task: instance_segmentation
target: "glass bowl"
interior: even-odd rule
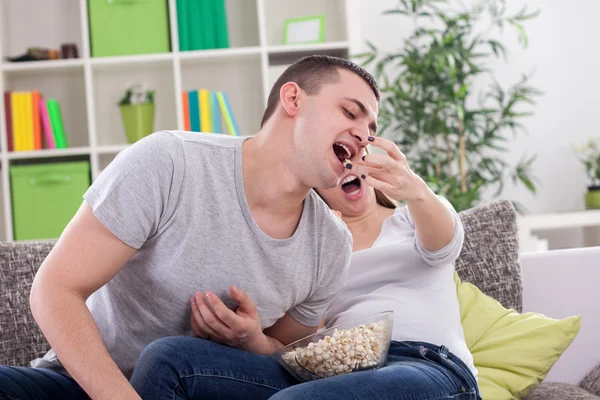
[[[393,324],[393,311],[386,311],[373,314],[323,330],[292,343],[276,351],[273,355],[284,368],[297,379],[301,381],[309,381],[359,371],[378,369],[385,365],[390,344]]]

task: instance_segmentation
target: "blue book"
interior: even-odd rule
[[[234,135],[239,136],[240,136],[240,132],[234,117],[228,98],[227,94],[224,92],[222,92],[223,98],[230,117],[233,127],[234,131]]]
[[[218,103],[217,94],[216,92],[211,92],[211,110],[213,114],[213,132],[216,133],[221,133],[221,125],[219,109]]]
[[[197,132],[201,132],[200,126],[200,116],[199,103],[198,90],[192,90],[188,92],[189,109],[190,121],[190,127],[191,131]]]

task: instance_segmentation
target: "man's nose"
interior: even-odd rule
[[[368,143],[369,132],[368,128],[366,129],[358,129],[356,128],[351,131],[351,135],[355,138],[357,139],[359,147],[363,148],[367,146],[369,142]]]

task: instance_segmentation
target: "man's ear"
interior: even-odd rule
[[[282,106],[285,111],[289,116],[293,117],[297,116],[299,112],[299,108],[300,100],[302,93],[302,89],[294,82],[288,82],[281,86],[280,93],[280,101]]]

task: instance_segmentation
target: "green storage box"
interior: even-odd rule
[[[58,238],[66,226],[73,217],[83,201],[82,196],[90,185],[90,168],[88,160],[80,162],[52,163],[45,164],[13,166],[10,168],[14,240],[29,240]]]
[[[168,0],[88,0],[88,9],[91,53],[92,57],[159,53],[170,52],[170,46]]]

